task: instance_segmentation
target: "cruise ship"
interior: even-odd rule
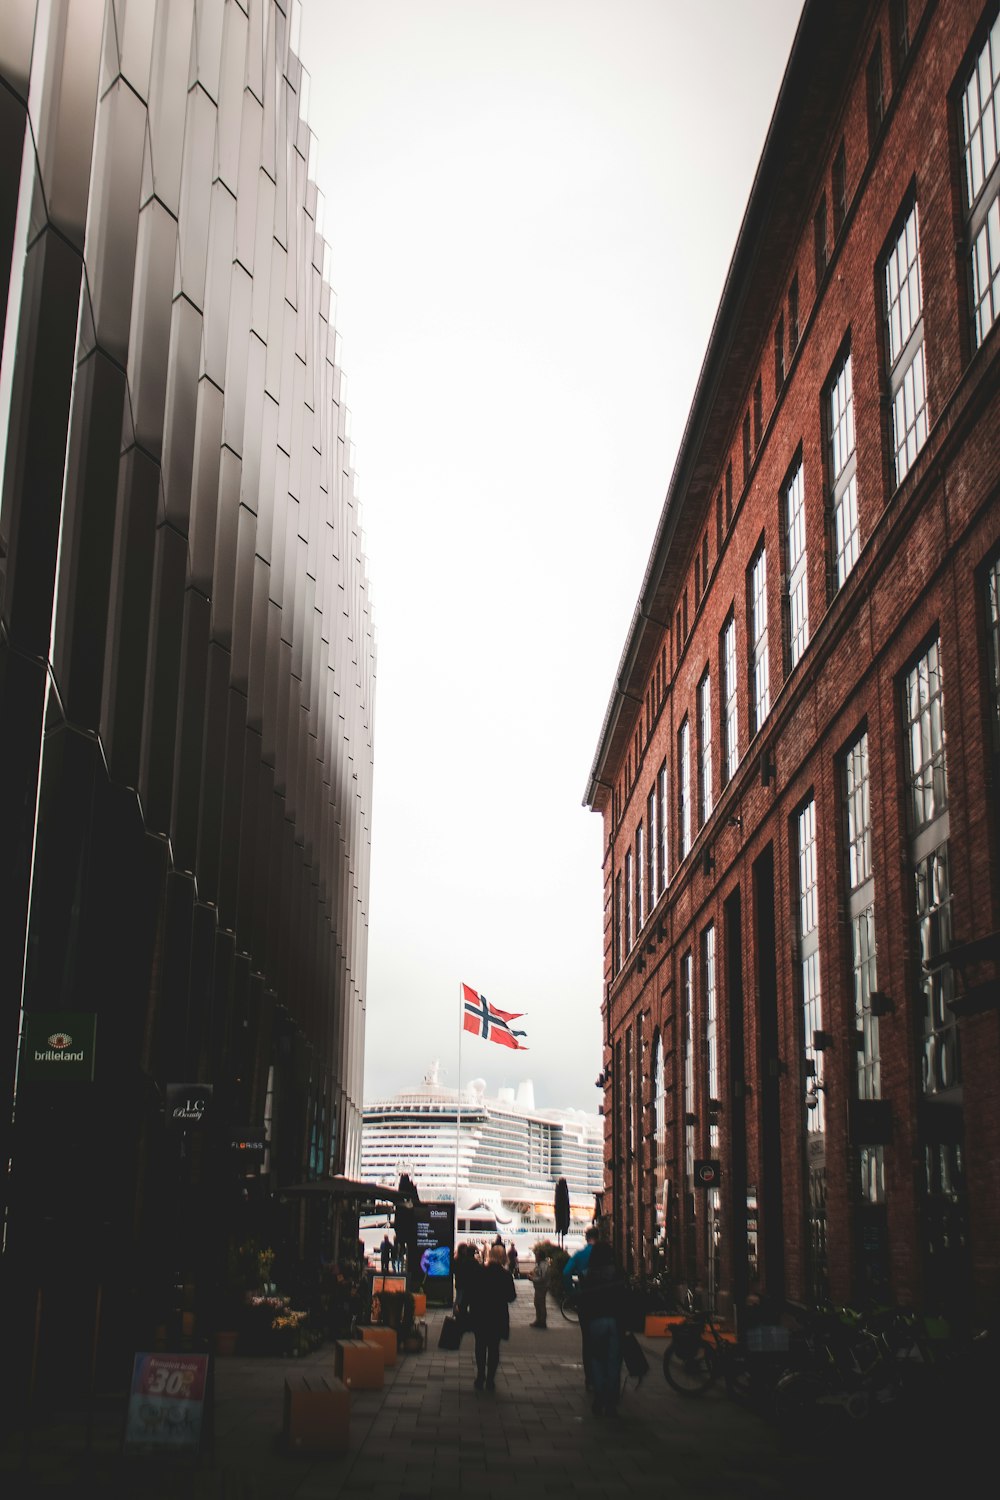
[[[432,1064],[420,1086],[365,1105],[363,1113],[362,1175],[365,1180],[393,1184],[406,1172],[425,1201],[456,1201],[456,1238],[478,1241],[500,1234],[506,1243],[514,1242],[522,1261],[530,1262],[532,1247],[539,1239],[555,1239],[554,1199],[557,1180],[564,1177],[569,1190],[571,1225],[563,1243],[571,1250],[579,1247],[595,1211],[595,1199],[603,1190],[603,1123],[599,1115],[572,1109],[536,1109],[530,1080],[488,1098],[485,1080],[475,1078],[460,1091],[440,1084],[438,1063]],[[363,1238],[377,1244],[382,1232],[382,1223],[363,1229]]]

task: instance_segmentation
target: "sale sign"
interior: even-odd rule
[[[125,1436],[126,1449],[149,1449],[178,1451],[196,1449],[200,1444],[208,1368],[208,1355],[155,1353],[137,1353],[134,1362]]]

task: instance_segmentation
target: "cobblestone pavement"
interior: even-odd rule
[[[216,1361],[215,1441],[195,1466],[121,1459],[122,1396],[102,1402],[92,1415],[90,1452],[86,1446],[86,1423],[81,1413],[39,1418],[26,1446],[24,1432],[8,1430],[0,1451],[0,1493],[8,1500],[52,1493],[165,1500],[362,1500],[523,1500],[637,1497],[825,1497],[854,1500],[911,1487],[917,1495],[971,1481],[991,1445],[991,1421],[972,1413],[966,1430],[881,1412],[860,1425],[835,1412],[822,1428],[791,1432],[727,1399],[721,1387],[695,1399],[678,1396],[662,1378],[663,1341],[641,1338],[651,1369],[639,1386],[629,1380],[617,1419],[596,1419],[584,1388],[578,1330],[552,1309],[547,1331],[533,1330],[530,1288],[521,1282],[494,1395],[474,1391],[472,1338],[455,1353],[436,1349],[442,1311],[430,1310],[426,1351],[400,1357],[380,1392],[351,1392],[350,1450],[340,1457],[312,1458],[285,1453],[282,1436],[285,1377],[292,1371],[334,1372],[332,1346],[299,1361],[233,1357]]]

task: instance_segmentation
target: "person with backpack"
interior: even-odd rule
[[[578,1303],[588,1366],[587,1372],[593,1393],[592,1410],[596,1416],[616,1417],[620,1392],[623,1343],[629,1312],[629,1290],[610,1243],[598,1241],[593,1247],[580,1283]]]

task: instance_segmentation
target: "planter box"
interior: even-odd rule
[[[646,1314],[643,1332],[645,1336],[655,1338],[666,1338],[670,1336],[672,1328],[685,1322],[685,1317],[681,1315],[674,1315]]]
[[[347,1451],[349,1444],[350,1401],[348,1390],[342,1382],[331,1377],[309,1374],[297,1374],[286,1377],[284,1392],[284,1436],[289,1452],[342,1453]]]
[[[359,1336],[366,1342],[379,1345],[383,1352],[385,1368],[393,1367],[397,1361],[397,1339],[396,1330],[390,1327],[378,1326],[365,1326],[358,1329]]]
[[[380,1345],[360,1339],[356,1340],[338,1340],[335,1344],[335,1366],[337,1377],[350,1389],[381,1389],[384,1384],[384,1355]]]

